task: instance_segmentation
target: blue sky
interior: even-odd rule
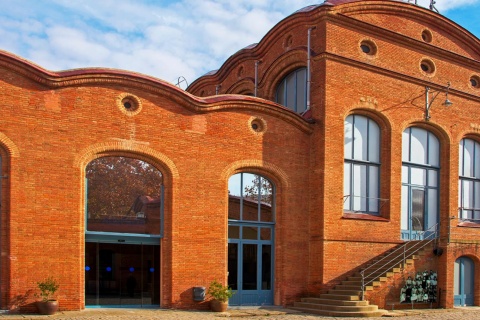
[[[248,45],[258,42],[276,23],[300,8],[324,1],[298,0],[178,0],[0,0],[0,50],[8,51],[31,61],[47,69],[56,71],[76,68],[103,67],[122,69],[143,73],[174,83],[182,75],[189,83],[208,71],[218,69],[229,56]],[[480,0],[437,0],[435,6],[441,13],[480,38]],[[420,5],[427,7],[430,0],[418,0]]]

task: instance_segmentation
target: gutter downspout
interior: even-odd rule
[[[255,77],[254,92],[254,96],[257,97],[258,80],[258,65],[260,64],[260,60],[256,60],[258,61],[255,61]]]

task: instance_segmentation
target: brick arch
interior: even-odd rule
[[[350,115],[356,114],[364,116],[369,118],[375,121],[379,126],[381,130],[386,130],[388,134],[388,136],[390,136],[391,128],[392,128],[391,123],[387,117],[382,113],[377,110],[373,109],[363,108],[355,108],[350,110],[344,115],[344,119]]]
[[[272,63],[265,72],[261,78],[259,87],[263,89],[263,98],[274,101],[276,89],[281,80],[289,74],[298,68],[307,67],[307,54],[306,50],[293,50],[286,53],[281,56],[274,61]]]
[[[3,146],[7,154],[9,154],[10,157],[18,157],[20,156],[20,152],[19,149],[14,142],[7,137],[4,133],[0,132],[0,146]]]
[[[223,170],[220,177],[223,181],[227,181],[233,175],[240,172],[245,172],[247,171],[263,175],[274,183],[277,188],[279,186],[284,187],[288,187],[289,183],[288,175],[282,169],[275,165],[270,163],[265,162],[261,160],[253,159],[249,160],[240,160],[232,163]]]
[[[126,141],[115,141],[117,142],[100,143],[90,146],[81,151],[74,161],[74,166],[78,168],[83,168],[91,161],[97,158],[109,155],[126,156],[131,156],[133,155],[140,160],[144,160],[155,165],[161,171],[163,175],[168,174],[173,178],[178,178],[179,176],[178,170],[173,161],[163,154],[146,146]]]
[[[244,95],[247,93],[251,93],[253,96],[254,90],[254,79],[250,78],[245,78],[238,81],[236,82],[226,90],[227,95],[228,94],[240,94]]]
[[[407,128],[412,127],[417,127],[422,128],[431,132],[435,134],[435,135],[439,140],[441,146],[444,147],[448,147],[450,144],[451,138],[447,131],[442,127],[436,124],[429,122],[422,122],[414,121],[416,122],[404,123],[403,122],[402,134]]]

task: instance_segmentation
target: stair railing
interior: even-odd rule
[[[439,230],[439,224],[437,223],[426,230],[421,232],[418,232],[416,238],[423,240],[415,241],[408,241],[374,263],[364,269],[360,272],[362,279],[362,300],[364,300],[365,287],[376,280],[376,277],[367,280],[370,276],[376,273],[386,267],[393,266],[398,263],[402,263],[402,268],[405,268],[407,257],[407,251],[409,256],[413,255],[432,242],[437,242]]]

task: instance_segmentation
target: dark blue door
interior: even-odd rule
[[[455,261],[454,272],[455,275],[454,280],[454,306],[466,306],[473,305],[474,279],[474,263],[470,258],[466,257],[460,257]]]

